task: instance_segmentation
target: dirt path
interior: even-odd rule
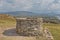
[[[33,37],[24,36],[20,36],[16,33],[15,28],[16,27],[10,27],[4,28],[0,27],[0,40],[37,40]]]

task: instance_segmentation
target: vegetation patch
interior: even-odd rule
[[[54,40],[60,40],[60,24],[56,24],[50,23],[44,23],[43,26],[49,28],[49,30],[52,34],[54,38]]]

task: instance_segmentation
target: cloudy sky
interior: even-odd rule
[[[4,12],[15,11],[26,11],[39,12],[51,12],[51,11],[60,13],[60,0],[0,0],[0,12]]]

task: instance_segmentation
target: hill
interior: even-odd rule
[[[49,13],[37,13],[25,11],[15,11],[11,12],[7,12],[1,13],[0,14],[7,14],[15,16],[39,16],[37,17],[44,16],[60,16],[60,14],[57,14],[53,12]]]

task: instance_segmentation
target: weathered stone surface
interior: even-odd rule
[[[42,35],[42,31],[44,30],[41,29],[42,27],[41,28],[42,20],[41,18],[16,18],[16,23],[17,21],[16,26],[16,30],[18,34],[19,32],[20,36],[21,34],[24,35]]]
[[[49,28],[45,28],[44,33],[45,36],[47,40],[54,40],[54,39],[52,35],[48,29]]]

